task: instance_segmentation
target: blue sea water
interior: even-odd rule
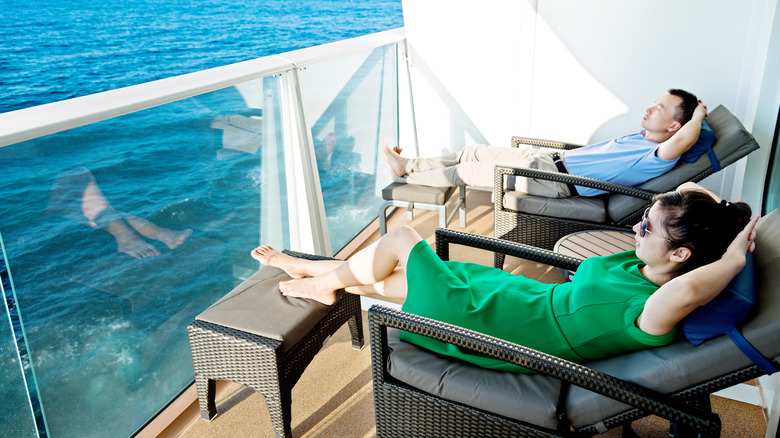
[[[17,145],[0,148],[0,228],[20,312],[24,319],[29,351],[49,431],[54,436],[128,436],[168,400],[158,396],[175,394],[192,375],[187,345],[182,327],[204,308],[230,290],[237,280],[230,267],[247,263],[246,250],[233,242],[258,242],[263,162],[255,153],[216,158],[224,145],[223,131],[208,128],[225,115],[254,118],[235,89],[231,88]],[[0,0],[0,112],[11,111],[403,26],[400,0],[289,0],[65,0],[51,3],[40,0]],[[130,262],[107,233],[100,234],[67,215],[50,214],[50,201],[59,176],[74,172],[87,167],[116,208],[147,218],[170,229],[194,229],[187,243],[173,251],[154,241],[161,256]],[[17,395],[21,383],[18,361],[5,324],[0,345],[0,399],[19,411],[0,420],[0,435],[21,436],[29,435],[29,409]],[[349,168],[321,175],[322,185],[332,187],[329,197],[355,191],[372,176]],[[337,124],[324,128],[322,138],[332,129],[338,136],[338,150],[346,156],[357,156],[347,147],[350,132]],[[351,207],[351,214],[375,214],[375,207]]]
[[[63,0],[54,2],[39,0],[1,0],[0,5],[0,113],[196,71],[395,28],[403,25],[400,0]]]

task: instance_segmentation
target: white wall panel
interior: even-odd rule
[[[418,135],[421,154],[438,153],[443,149],[457,150],[471,142],[508,145],[510,136],[518,132],[527,132],[530,114],[530,93],[532,80],[533,48],[536,1],[488,0],[479,2],[459,0],[408,0],[403,2],[406,35],[412,52],[412,79],[414,87]]]

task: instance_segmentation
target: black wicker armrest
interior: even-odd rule
[[[551,140],[540,139],[520,136],[512,136],[511,141],[511,147],[519,147],[520,144],[526,145],[568,150],[580,148],[586,146],[581,144],[569,143]]]
[[[501,195],[496,197],[495,203],[502,203],[505,191],[504,176],[520,176],[538,179],[542,179],[594,188],[614,193],[626,195],[642,199],[650,200],[656,193],[654,192],[620,184],[609,182],[587,177],[557,172],[545,171],[536,169],[513,167],[500,165],[496,165],[494,172],[494,193]]]
[[[449,244],[457,244],[490,251],[496,253],[500,253],[573,271],[577,269],[582,260],[544,249],[511,241],[444,228],[437,228],[435,232],[436,252],[442,260],[449,260]]]
[[[674,422],[695,428],[705,436],[718,436],[720,429],[720,422],[717,415],[699,410],[671,397],[633,383],[625,381],[578,364],[547,354],[464,328],[380,306],[374,305],[369,309],[369,324],[371,332],[372,353],[376,351],[387,351],[387,326],[418,334],[457,346],[462,349],[515,364],[589,390]],[[386,363],[382,368],[386,371]]]

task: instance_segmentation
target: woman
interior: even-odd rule
[[[656,196],[639,224],[635,224],[636,250],[584,260],[570,284],[545,284],[489,267],[459,262],[442,262],[419,235],[411,227],[400,227],[346,261],[311,261],[290,257],[265,246],[254,249],[252,256],[265,264],[281,268],[296,279],[280,283],[280,290],[284,296],[311,298],[327,304],[335,303],[335,290],[342,288],[357,294],[376,293],[392,297],[406,297],[403,311],[458,325],[576,362],[606,357],[626,351],[664,345],[675,339],[676,325],[690,312],[714,298],[744,266],[746,252],[753,251],[757,218],[750,219],[750,209],[746,204],[721,202],[705,191],[686,185],[676,191]],[[403,339],[442,354],[454,356],[487,368],[524,372],[529,370],[505,362],[460,351],[457,347],[404,331]]]

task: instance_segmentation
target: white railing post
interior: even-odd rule
[[[281,182],[283,168],[275,164],[280,162],[279,142],[284,140],[283,132],[277,132],[277,112],[275,107],[280,97],[279,82],[278,75],[263,78],[263,133],[262,162],[272,164],[263,166],[262,173],[260,216],[260,229],[261,243],[270,245],[276,248],[286,247],[284,240],[285,229],[280,219],[280,211],[273,208],[275,207],[282,208],[283,204],[284,191]]]
[[[306,121],[297,68],[293,68],[281,75],[282,95],[281,104],[282,108],[285,151],[285,161],[287,180],[288,207],[290,228],[290,249],[321,255],[332,256],[331,248],[312,137],[309,126]]]
[[[397,68],[398,69],[397,76],[399,86],[398,95],[403,96],[400,88],[406,88],[407,101],[410,117],[409,123],[413,144],[414,156],[419,158],[419,147],[417,134],[416,119],[414,105],[414,97],[412,85],[411,70],[411,56],[408,45],[408,42],[405,40],[397,44],[397,49],[400,52],[398,57]],[[400,126],[401,121],[400,108],[401,106],[399,101],[399,112],[398,117]],[[399,144],[404,144],[402,143],[399,132]]]

